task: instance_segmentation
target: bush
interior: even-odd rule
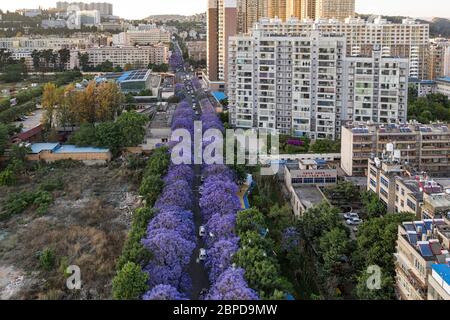
[[[139,208],[134,213],[132,226],[126,241],[123,248],[122,254],[119,258],[117,264],[117,268],[118,270],[122,269],[127,262],[132,262],[136,264],[146,264],[151,257],[151,253],[141,244],[141,239],[145,236],[148,223],[154,215],[154,213],[151,209],[147,208]]]
[[[0,173],[0,185],[3,186],[10,186],[15,184],[16,182],[16,176],[14,172],[10,169],[9,170],[8,168],[1,172]]]
[[[119,300],[137,300],[148,288],[147,282],[148,280],[148,275],[142,271],[140,266],[131,262],[127,262],[124,266],[117,274],[114,278],[112,283],[113,289],[113,298]]]
[[[55,254],[53,250],[49,248],[45,248],[39,255],[39,263],[41,268],[47,271],[49,271],[53,268],[55,264],[56,258]]]
[[[41,183],[40,188],[43,191],[52,192],[58,190],[62,190],[64,187],[64,183],[62,179],[61,178],[57,178],[59,179],[47,180]]]

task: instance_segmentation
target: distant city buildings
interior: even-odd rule
[[[100,15],[103,16],[112,16],[113,14],[113,6],[111,3],[101,2],[86,3],[84,2],[57,2],[56,5],[56,9],[60,11],[66,12],[71,10],[74,8],[78,8],[78,10],[83,11],[89,11],[94,10],[99,11]]]
[[[188,51],[189,58],[195,61],[206,61],[207,55],[206,53],[207,45],[206,41],[189,41],[185,43]]]
[[[167,45],[155,45],[151,46],[144,46],[136,47],[132,46],[96,47],[88,48],[82,53],[87,53],[89,59],[89,63],[94,67],[107,61],[111,62],[114,66],[118,66],[123,68],[127,65],[132,65],[134,69],[144,68],[151,64],[167,64],[169,51]]]
[[[171,33],[163,28],[157,27],[154,25],[139,25],[138,27],[134,27],[129,29],[125,32],[113,35],[113,45],[125,45],[129,46],[140,45],[152,45],[160,43],[166,43],[170,42],[171,38]]]

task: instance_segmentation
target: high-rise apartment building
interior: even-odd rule
[[[234,126],[244,128],[254,128],[301,136],[307,136],[313,139],[335,139],[340,137],[341,126],[348,121],[372,121],[384,123],[393,123],[406,120],[408,77],[408,60],[400,58],[385,57],[376,49],[371,57],[346,57],[346,38],[338,34],[313,31],[287,35],[284,28],[267,28],[267,24],[275,23],[262,19],[250,35],[242,35],[231,38],[230,43],[228,88],[231,122]],[[278,19],[277,26],[288,26]]]
[[[224,90],[224,81],[226,77],[228,65],[227,63],[228,51],[228,41],[230,37],[236,35],[238,28],[237,0],[208,0],[207,21],[207,76],[207,80],[209,87],[220,90]]]
[[[344,20],[355,15],[355,0],[315,0],[315,18],[324,19],[331,19]]]
[[[288,6],[286,5],[291,1],[287,0],[267,0],[268,6],[268,10],[267,8],[268,13],[268,17],[273,18],[277,17],[278,18],[284,21],[286,20],[287,16],[287,10]]]
[[[237,4],[238,16],[238,33],[245,33],[249,32],[255,23],[259,21],[260,18],[268,16],[268,0],[238,0]]]
[[[406,122],[407,118],[408,82],[408,60],[404,58],[396,58],[383,56],[379,48],[375,48],[371,57],[346,57],[344,64],[344,83],[343,87],[344,105],[342,118],[347,121],[385,123],[396,123],[397,121]]]
[[[428,62],[429,74],[428,79],[433,80],[438,78],[449,77],[450,75],[450,40],[446,39],[439,38],[430,40],[429,60]]]
[[[270,21],[265,21],[259,24],[259,28],[268,32],[283,33],[287,35],[296,35],[300,33],[316,30],[329,34],[339,34],[345,36],[346,42],[346,50],[347,56],[364,56],[371,57],[375,47],[381,48],[383,56],[387,57],[391,56],[405,58],[409,59],[409,75],[411,78],[428,79],[428,69],[427,65],[429,42],[429,25],[410,19],[405,19],[400,23],[391,23],[384,19],[378,18],[371,22],[354,18],[343,21],[320,19],[317,21],[304,21],[293,18],[284,23],[280,20],[274,19]]]
[[[441,176],[445,175],[450,176],[450,127],[447,125],[439,124],[423,125],[419,123],[403,124],[365,124],[355,123],[346,125],[342,128],[341,143],[341,166],[345,173],[350,176],[365,176],[368,166],[368,159],[375,157],[381,157],[386,148],[387,144],[393,144],[396,150],[400,150],[400,158],[402,162],[407,164],[418,172],[422,171],[426,172],[429,176]]]
[[[310,19],[314,20],[316,16],[316,0],[301,0],[300,6],[301,8],[300,18],[303,19]]]
[[[333,139],[339,136],[342,95],[340,91],[342,87],[342,67],[345,49],[345,38],[337,36],[326,36],[314,31],[296,36],[285,36],[281,34],[268,34],[254,28],[252,35],[232,37],[230,43],[228,90],[232,124],[238,127],[247,128],[256,128],[288,134],[294,133],[314,138],[326,138]]]
[[[113,15],[113,6],[111,3],[101,2],[86,3],[84,2],[57,2],[56,4],[56,8],[60,11],[66,11],[71,7],[78,7],[78,9],[82,11],[93,10],[97,10],[99,11],[101,16],[109,16]]]

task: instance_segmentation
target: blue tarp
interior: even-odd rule
[[[214,96],[216,100],[220,102],[220,101],[225,99],[228,97],[224,94],[226,93],[220,92],[212,92],[213,97]]]

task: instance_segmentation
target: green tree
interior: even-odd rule
[[[3,124],[0,123],[0,155],[3,155],[6,148],[7,144],[9,140],[9,133],[7,125]]]
[[[365,211],[369,217],[379,217],[385,215],[387,212],[386,207],[383,203],[377,196],[375,193],[371,192],[364,192],[361,194],[361,198],[364,208]]]
[[[24,64],[20,63],[13,63],[15,64],[10,64],[5,67],[4,70],[3,74],[0,79],[1,80],[8,83],[17,82],[19,82],[23,80],[26,72],[26,68]]]
[[[148,280],[148,275],[140,269],[141,267],[132,262],[127,262],[123,267],[117,274],[114,278],[112,283],[113,289],[113,298],[117,300],[137,300],[148,288],[147,282]]]
[[[362,299],[377,293],[369,292],[366,284],[368,266],[379,266],[383,271],[383,282],[387,285],[394,283],[395,271],[394,256],[398,231],[398,226],[405,221],[413,221],[414,215],[402,213],[397,214],[388,214],[384,216],[370,219],[364,222],[359,229],[356,242],[356,249],[352,256],[352,261],[354,266],[359,272],[357,290],[358,297]],[[392,294],[388,298],[394,298],[393,291],[386,287],[382,286],[380,293],[386,292]]]
[[[336,141],[325,139],[321,140],[317,140],[313,143],[310,145],[309,152],[312,153],[322,154],[327,153],[340,153],[340,141]]]
[[[322,257],[324,261],[323,268],[327,275],[337,275],[341,272],[340,268],[342,267],[343,257],[349,253],[350,244],[348,235],[342,227],[337,227],[327,232],[320,238],[319,243],[319,247]]]
[[[104,147],[109,148],[114,155],[118,154],[123,145],[123,139],[122,132],[120,126],[116,123],[108,121],[109,122],[104,122],[97,125],[95,129],[96,145],[99,147]]]
[[[144,139],[145,135],[145,126],[149,120],[147,116],[133,112],[124,112],[119,116],[116,123],[120,126],[123,138],[123,146],[128,147],[136,146],[142,143]]]
[[[131,229],[125,242],[122,252],[122,254],[118,260],[117,265],[118,270],[122,269],[127,262],[132,262],[138,265],[146,265],[151,257],[150,251],[143,246],[140,240],[146,236],[147,226],[150,220],[154,215],[154,211],[147,207],[136,209],[133,215],[133,220],[132,224]]]
[[[263,215],[259,210],[255,208],[250,209],[241,211],[238,213],[236,226],[239,234],[242,234],[249,231],[261,232],[261,229],[266,229],[266,224],[265,219]]]
[[[141,183],[139,191],[140,195],[144,197],[148,206],[153,206],[155,202],[160,194],[163,188],[164,183],[163,182],[160,175],[145,175]]]
[[[95,129],[94,125],[86,123],[81,125],[79,130],[78,130],[69,138],[69,142],[78,146],[91,146],[96,144],[96,138]]]

